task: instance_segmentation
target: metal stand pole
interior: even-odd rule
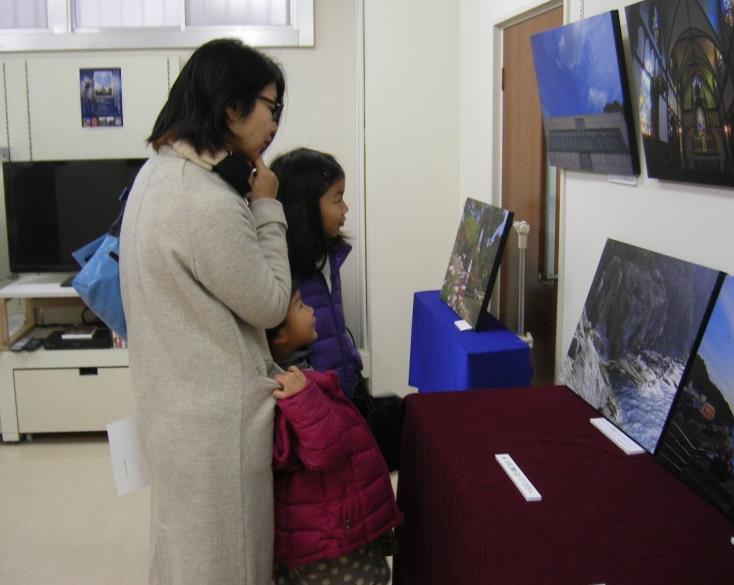
[[[525,267],[527,244],[527,238],[529,231],[529,224],[525,221],[513,221],[513,226],[518,236],[518,312],[517,335],[532,348],[533,344],[533,340],[531,334],[525,331]]]

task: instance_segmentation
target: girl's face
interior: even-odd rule
[[[252,162],[264,151],[273,139],[278,128],[273,111],[277,107],[277,86],[273,83],[266,86],[259,93],[252,111],[244,116],[231,108],[227,109],[228,126],[234,137],[231,148],[244,156],[248,160]]]
[[[336,180],[320,198],[320,205],[322,224],[325,233],[330,239],[338,236],[345,222],[346,215],[349,209],[343,199],[345,190],[345,178]]]
[[[300,347],[314,342],[318,336],[315,327],[316,321],[314,315],[314,311],[312,307],[303,303],[300,293],[297,291],[291,300],[285,321],[285,333],[290,344],[295,347]]]

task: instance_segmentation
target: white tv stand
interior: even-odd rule
[[[126,349],[95,349],[45,350],[11,352],[8,347],[35,327],[33,306],[41,302],[81,303],[74,288],[60,286],[67,274],[36,274],[24,276],[0,289],[0,427],[3,441],[19,441],[21,436],[35,433],[58,432],[103,431],[107,423],[129,416],[133,413],[133,399],[128,367],[128,355]],[[10,299],[22,299],[25,324],[11,336],[8,326],[7,304]]]

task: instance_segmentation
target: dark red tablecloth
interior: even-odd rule
[[[394,580],[395,585],[487,585],[530,584],[535,585],[734,584],[734,524],[646,454],[627,456],[588,422],[598,413],[565,387],[542,388],[415,394],[407,397],[402,457],[398,485],[398,502],[405,520],[398,534],[400,553],[395,559]],[[542,502],[526,502],[496,461],[496,453],[509,453],[542,495]]]

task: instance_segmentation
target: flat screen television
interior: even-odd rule
[[[14,273],[45,272],[75,272],[79,267],[71,252],[106,232],[120,212],[119,196],[123,188],[131,185],[145,159],[103,159],[98,160],[41,161],[37,162],[3,162],[4,191],[10,270]]]

